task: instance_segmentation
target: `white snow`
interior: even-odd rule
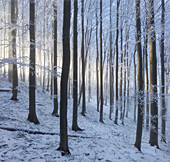
[[[136,131],[136,125],[131,117],[133,115],[129,113],[129,118],[125,118],[125,126],[120,124],[118,125],[113,124],[113,120],[109,120],[109,106],[104,106],[104,124],[99,122],[99,114],[96,110],[96,103],[92,99],[90,103],[87,103],[87,113],[85,118],[80,114],[81,110],[81,105],[79,108],[78,120],[79,126],[85,131],[81,132],[75,132],[71,130],[72,120],[72,100],[68,100],[68,131],[69,135],[76,135],[82,137],[69,137],[69,146],[71,154],[70,156],[61,156],[61,152],[56,150],[59,146],[59,135],[33,135],[19,131],[13,132],[0,129],[0,161],[33,161],[37,162],[50,161],[99,161],[111,161],[115,162],[120,161],[130,162],[132,161],[145,162],[150,161],[148,162],[157,161],[166,162],[170,161],[170,131],[167,135],[169,139],[169,143],[167,144],[161,143],[159,137],[159,143],[160,149],[158,149],[149,145],[149,132],[143,129],[142,152],[139,152],[134,146]],[[53,108],[53,102],[48,93],[43,93],[41,88],[38,88],[36,97],[37,105],[37,115],[40,122],[40,125],[35,125],[27,121],[28,111],[28,84],[20,82],[19,87],[20,91],[18,95],[19,100],[17,102],[9,100],[12,96],[11,92],[0,92],[0,127],[8,127],[33,130],[35,131],[52,132],[59,133],[59,118],[54,117],[51,115]],[[8,80],[1,77],[0,80],[0,87],[10,88],[11,84],[6,81]],[[170,120],[168,120],[169,124],[167,123],[169,131],[170,129]],[[88,138],[81,138],[83,137],[90,137]],[[170,112],[168,118],[170,117]]]

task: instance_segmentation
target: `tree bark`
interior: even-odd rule
[[[143,87],[144,87],[143,84],[142,62],[142,54],[141,37],[141,28],[140,11],[140,0],[136,0],[135,2],[136,8],[136,37],[137,51],[138,67],[138,112],[137,125],[136,138],[135,147],[137,147],[140,151],[141,149],[142,132],[143,122],[143,104]]]
[[[78,0],[74,0],[74,10],[73,27],[73,117],[72,126],[72,130],[76,131],[81,130],[78,126],[77,118],[78,106],[78,54],[77,49],[78,51],[77,42],[77,24],[78,8]]]
[[[151,125],[150,134],[150,138],[149,142],[151,146],[155,146],[159,147],[158,144],[158,108],[157,83],[157,66],[156,49],[156,37],[155,30],[154,13],[154,1],[152,0],[148,0],[148,6],[149,24],[149,44],[150,62],[150,88],[151,112]]]
[[[29,112],[28,119],[29,121],[34,123],[35,124],[39,124],[39,122],[36,115],[36,105],[35,100],[36,94],[35,96],[36,84],[35,67],[35,60],[36,56],[35,47],[35,0],[30,0],[30,25],[29,23],[30,29],[29,27],[30,35],[30,57],[29,74]]]
[[[103,53],[102,48],[102,44],[103,46],[102,41],[102,0],[100,0],[100,98],[101,102],[100,109],[100,122],[103,122],[103,67],[102,63],[103,59],[102,61],[102,53],[103,55],[102,51]]]
[[[85,116],[86,110],[86,103],[85,99],[86,101],[85,86],[85,68],[84,53],[84,0],[81,0],[81,11],[82,25],[81,23],[82,27],[82,29],[81,33],[82,31],[82,36],[81,49],[82,63],[82,82],[83,96],[82,111],[82,115]]]
[[[13,63],[13,76],[12,91],[13,94],[11,100],[13,100],[17,101],[18,99],[17,100],[18,92],[18,74],[17,65],[16,61],[17,63],[16,47],[16,27],[14,27],[12,30],[12,50],[14,62]],[[15,26],[17,24],[18,11],[18,7],[17,0],[11,0],[11,23]]]
[[[161,134],[162,132],[161,140],[166,143],[166,135],[165,137],[166,133],[166,112],[165,97],[165,76],[164,71],[165,73],[164,62],[164,38],[165,22],[165,11],[164,0],[162,0],[162,8],[161,23],[161,29],[162,27],[161,36],[161,87],[162,85],[161,92],[161,96],[162,112],[162,123]]]
[[[54,28],[53,32],[55,33],[53,33],[54,39],[54,65],[53,70],[54,68],[54,101],[53,99],[54,104],[54,108],[52,114],[53,115],[57,117],[59,117],[58,110],[58,92],[57,77],[57,59],[58,61],[57,56],[57,5],[54,1],[53,3],[54,13]]]
[[[119,8],[120,0],[117,0],[117,13],[116,28],[116,108],[115,117],[114,124],[118,124],[118,97],[119,99],[118,94],[118,55],[119,51],[118,46],[119,30]]]
[[[63,18],[63,34],[62,38],[63,42],[63,61],[61,78],[61,82],[60,97],[61,95],[60,102],[60,145],[58,149],[58,150],[62,151],[63,155],[67,154],[71,154],[70,153],[68,145],[68,141],[67,122],[67,94],[68,80],[70,64],[70,26],[71,8],[71,1],[64,1],[64,6],[63,13],[64,11]]]

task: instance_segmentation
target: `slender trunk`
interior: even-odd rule
[[[133,59],[134,65],[134,84],[135,88],[134,97],[134,122],[136,122],[136,104],[137,98],[136,94],[137,96],[137,91],[136,78],[136,61],[135,57],[136,51],[136,46],[135,44],[134,57],[133,55],[134,61]]]
[[[96,62],[96,81],[97,91],[96,89],[97,95],[96,94],[97,98],[97,110],[99,113],[99,71],[98,66],[99,60],[99,56],[98,41],[98,13],[97,15],[98,11],[97,13],[98,9],[98,1],[96,1],[96,55],[97,53]]]
[[[121,30],[120,28],[121,32],[121,60],[120,75],[120,120],[122,120],[122,104],[123,106],[122,101],[122,89],[123,75],[123,32],[122,23],[121,26]]]
[[[84,53],[84,0],[81,0],[81,8],[82,6],[81,10],[82,24],[82,36],[81,49],[82,63],[82,82],[83,96],[82,111],[82,115],[85,116],[86,108],[86,100],[85,102],[86,97],[85,94],[86,96],[85,91],[85,68]]]
[[[145,23],[145,29],[144,44],[144,50],[145,66],[145,82],[146,98],[146,103],[145,101],[146,105],[146,129],[149,130],[149,85],[148,70],[148,54],[147,50],[148,46],[148,19],[146,18]],[[144,9],[146,10],[146,16],[147,18],[148,17],[147,10],[148,9]]]
[[[17,63],[16,47],[16,31],[17,33],[16,27],[15,27],[17,23],[18,11],[17,0],[12,0],[11,3],[11,22],[14,27],[12,30],[12,50],[14,62],[13,65],[13,77],[12,92],[13,94],[11,100],[19,100],[17,99],[18,91],[18,74],[17,65],[16,61]]]
[[[46,46],[46,38],[45,40],[46,28],[45,30],[46,26],[45,24],[46,22],[45,23],[46,18],[45,20],[46,14],[46,0],[44,0],[44,20],[43,24],[44,22],[43,31],[43,39],[44,43],[43,41],[43,46],[44,50],[43,48],[44,52],[44,66],[43,81],[43,92],[45,92],[46,82],[46,68],[45,70],[46,66],[45,68],[46,64],[46,48],[45,50]]]
[[[78,0],[74,0],[74,10],[73,27],[73,117],[72,126],[72,130],[76,131],[81,130],[78,126],[77,118],[78,106],[78,77],[78,53],[77,49],[78,51],[77,42],[77,24],[78,8]]]
[[[110,0],[110,43],[109,41],[110,45],[109,43],[110,47],[110,67],[109,65],[110,73],[110,107],[109,118],[111,121],[112,117],[112,115],[111,117],[113,110],[113,99],[114,101],[113,92],[113,62],[112,47],[112,14],[111,16],[112,12],[112,0]]]
[[[122,117],[122,123],[124,126],[124,117],[125,113],[126,99],[126,67],[127,69],[126,60],[126,56],[127,58],[126,53],[127,53],[126,50],[127,34],[127,25],[126,27],[126,38],[124,46],[124,103]]]
[[[165,22],[165,11],[164,0],[162,0],[162,10],[161,25],[162,25],[161,28],[162,26],[161,37],[161,87],[162,85],[161,91],[161,95],[162,111],[162,125],[161,134],[162,132],[161,140],[166,143],[166,135],[165,137],[166,133],[165,135],[166,131],[166,112],[165,97],[165,77],[164,70],[165,72],[164,63],[164,38]]]
[[[136,136],[135,147],[137,147],[140,151],[141,149],[142,132],[143,118],[143,107],[144,109],[143,102],[143,86],[144,88],[143,83],[142,62],[142,54],[141,37],[141,28],[140,11],[140,0],[136,0],[135,2],[136,6],[136,37],[137,51],[138,67],[138,110],[137,127]]]
[[[103,53],[102,47],[103,43],[102,45],[102,0],[100,0],[100,98],[101,102],[100,109],[100,122],[103,122],[103,69],[102,60],[103,62],[102,57],[102,51]]]
[[[63,37],[62,35],[63,43],[63,62],[61,78],[61,82],[60,97],[61,95],[60,104],[60,145],[58,149],[59,150],[61,150],[63,155],[67,154],[71,154],[70,153],[68,145],[68,141],[67,122],[67,94],[68,80],[70,64],[70,26],[71,8],[71,1],[64,1],[64,6],[63,13],[64,11],[63,18]]]
[[[57,77],[57,59],[58,61],[57,56],[57,5],[54,1],[53,5],[54,11],[54,27],[53,31],[54,41],[54,65],[53,69],[54,71],[54,98],[53,100],[54,104],[54,108],[52,114],[53,115],[57,117],[59,117],[58,110],[58,92]]]
[[[29,23],[30,29],[29,27],[30,35],[30,57],[29,74],[29,112],[28,119],[29,121],[34,123],[35,124],[39,124],[39,122],[36,115],[36,102],[35,98],[36,96],[35,92],[36,88],[36,83],[35,66],[35,60],[36,56],[35,47],[35,0],[30,0],[30,25]]]
[[[157,66],[156,49],[156,37],[155,30],[154,13],[154,1],[152,0],[148,0],[149,24],[149,44],[150,62],[150,88],[151,112],[151,123],[150,136],[150,140],[149,142],[151,146],[155,146],[159,147],[158,144],[158,104],[157,87]]]
[[[119,51],[118,46],[119,30],[119,8],[120,0],[117,0],[117,13],[116,28],[116,106],[115,119],[114,124],[118,124],[118,97],[119,99],[118,94],[118,55]]]

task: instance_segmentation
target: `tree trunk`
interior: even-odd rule
[[[55,33],[53,33],[54,39],[54,68],[53,66],[54,72],[54,98],[53,100],[54,104],[54,108],[52,114],[53,115],[57,117],[59,117],[58,110],[58,93],[57,78],[57,5],[54,1],[53,5],[54,11],[54,28],[53,32]]]
[[[164,62],[164,38],[165,22],[165,11],[164,0],[162,0],[162,10],[161,25],[162,29],[161,34],[161,87],[162,85],[161,91],[161,95],[162,111],[162,125],[161,134],[162,132],[161,140],[166,143],[166,135],[165,137],[166,133],[165,135],[166,131],[166,112],[165,97],[165,76],[164,71],[165,73]]]
[[[46,82],[46,48],[45,50],[46,46],[46,41],[45,37],[46,39],[45,33],[46,35],[46,28],[45,30],[46,26],[45,24],[46,22],[46,18],[45,20],[46,14],[46,0],[44,0],[44,20],[43,24],[44,22],[43,31],[43,46],[44,60],[44,66],[43,81],[43,92],[45,92]]]
[[[78,126],[77,118],[78,106],[78,54],[77,49],[78,51],[77,42],[77,24],[78,8],[78,0],[74,0],[74,10],[73,27],[73,117],[72,126],[72,130],[76,131],[81,130]]]
[[[113,107],[114,99],[113,95],[114,97],[113,92],[113,58],[112,51],[113,53],[112,46],[112,0],[110,0],[110,41],[109,39],[110,43],[109,41],[110,45],[109,43],[110,47],[110,67],[109,65],[110,71],[110,107],[109,118],[111,121],[112,117],[112,115],[111,117],[113,111]]]
[[[98,1],[96,1],[96,55],[97,53],[96,62],[96,87],[97,85],[96,89],[97,87],[96,93],[97,91],[97,96],[96,94],[97,98],[97,110],[99,113],[99,70],[98,66],[99,62],[99,56],[98,41],[98,15],[97,10],[98,12]]]
[[[84,0],[81,0],[81,8],[82,6],[81,11],[82,25],[81,23],[82,27],[82,35],[81,50],[82,64],[82,82],[83,96],[82,111],[82,115],[85,116],[86,110],[86,100],[85,102],[86,97],[85,94],[86,96],[85,91],[85,68],[84,53]]]
[[[13,65],[12,64],[8,64],[8,81],[12,83],[13,77],[13,72],[12,67]],[[9,1],[9,6],[8,13],[9,11],[8,18],[8,23],[11,24],[11,1]],[[13,58],[12,53],[12,44],[10,44],[8,50],[9,55],[9,59]],[[10,29],[9,30],[8,38],[11,43],[12,40],[12,33]],[[2,48],[4,47],[2,46],[1,46]],[[2,49],[1,50],[2,52]]]
[[[68,141],[67,122],[67,94],[68,80],[70,64],[70,26],[71,8],[71,1],[64,1],[64,5],[63,24],[63,37],[62,35],[63,43],[63,62],[61,78],[61,82],[60,97],[61,95],[60,102],[60,145],[58,149],[59,150],[61,150],[63,155],[67,154],[71,154],[70,153],[68,145]]]
[[[137,51],[138,67],[138,112],[137,125],[136,138],[135,147],[137,147],[140,151],[141,149],[141,142],[142,136],[143,114],[143,89],[144,91],[143,86],[144,88],[143,83],[142,62],[142,54],[141,37],[141,28],[140,11],[140,0],[136,0],[135,2],[136,8],[136,37]]]
[[[134,84],[135,88],[134,97],[134,122],[136,122],[136,105],[137,98],[136,94],[137,96],[136,90],[137,92],[136,78],[136,61],[135,57],[136,51],[136,44],[135,46],[134,55],[133,57],[134,61],[133,59],[134,65]]]
[[[102,41],[102,0],[100,0],[100,98],[101,102],[100,109],[100,122],[103,122],[103,69],[102,60],[103,62],[102,57],[102,51],[103,53],[102,48],[102,44],[103,46]]]
[[[35,66],[35,60],[36,56],[35,47],[35,0],[30,0],[30,22],[29,26],[30,34],[30,57],[29,74],[29,112],[28,119],[29,121],[34,123],[35,124],[39,124],[39,122],[36,115],[36,110],[35,95],[36,83]]]
[[[14,27],[12,31],[12,50],[14,62],[13,63],[13,77],[12,92],[13,94],[11,100],[19,100],[17,99],[18,91],[18,76],[17,65],[16,61],[17,63],[16,48],[16,27]],[[18,7],[17,0],[11,0],[11,23],[15,26],[17,23],[18,11]]]
[[[155,146],[159,147],[158,144],[158,111],[157,86],[157,66],[156,49],[156,37],[155,30],[154,13],[154,1],[152,0],[148,0],[149,25],[149,44],[150,62],[150,88],[151,112],[151,123],[150,136],[150,140],[149,142],[151,146]]]
[[[120,0],[117,0],[117,13],[116,28],[116,108],[115,117],[114,124],[118,124],[118,55],[119,51],[118,46],[119,30],[119,8]]]
[[[149,85],[148,70],[148,54],[147,50],[148,46],[148,20],[146,17],[145,23],[145,29],[144,44],[144,50],[145,66],[145,82],[146,98],[146,129],[149,130]],[[146,16],[147,18],[148,16],[147,11],[147,7],[145,10],[146,10]]]

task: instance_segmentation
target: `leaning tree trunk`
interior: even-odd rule
[[[159,147],[158,144],[158,105],[157,88],[157,66],[156,49],[156,37],[155,30],[154,13],[154,0],[148,0],[148,7],[149,27],[149,44],[150,62],[150,97],[151,103],[151,125],[150,134],[150,138],[149,142],[151,146],[155,146]]]
[[[70,26],[71,8],[71,1],[64,1],[64,5],[63,24],[63,37],[62,35],[63,43],[63,61],[61,78],[61,82],[60,97],[61,95],[60,102],[60,145],[58,149],[59,150],[61,150],[63,155],[67,154],[71,154],[70,153],[68,145],[68,141],[67,122],[67,94],[68,80],[70,64]]]

